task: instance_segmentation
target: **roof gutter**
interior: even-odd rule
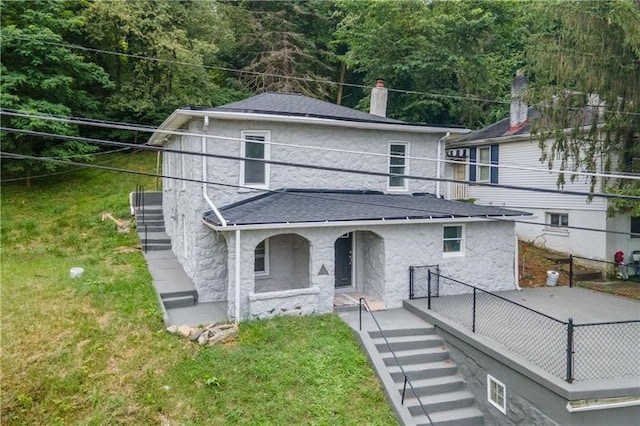
[[[451,132],[447,132],[443,137],[438,140],[437,145],[437,150],[436,175],[437,179],[436,186],[436,197],[441,198],[441,182],[440,180],[442,171],[441,170],[442,147],[448,137],[450,136]]]
[[[253,224],[237,225],[228,223],[224,226],[211,223],[203,218],[203,223],[210,228],[219,231],[244,230],[259,230],[282,229],[337,227],[375,226],[396,225],[416,224],[461,223],[484,222],[488,220],[499,221],[510,221],[510,218],[527,217],[532,216],[529,214],[521,214],[523,215],[499,216],[465,217],[426,218],[422,219],[413,219],[409,218],[401,219],[385,219],[341,221],[305,222],[297,222],[291,223],[287,222],[260,224]]]
[[[207,193],[207,156],[202,155],[202,160],[202,192],[204,200],[206,201],[209,207],[214,213],[220,222],[223,228],[227,226],[227,222],[216,207],[210,198]],[[203,125],[203,132],[201,144],[202,154],[206,153],[206,138],[205,134],[208,129],[209,120],[208,116],[204,116]]]

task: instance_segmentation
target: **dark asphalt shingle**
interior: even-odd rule
[[[366,220],[429,219],[477,217],[496,217],[530,215],[529,213],[442,199],[430,194],[402,195],[386,194],[376,191],[325,190],[297,189],[284,189],[254,197],[220,208],[220,213],[230,225],[242,225],[350,221]],[[213,212],[209,211],[203,215],[206,221],[216,225],[221,224]]]

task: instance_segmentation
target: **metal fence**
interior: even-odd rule
[[[479,335],[487,337],[501,344],[511,351],[548,372],[570,383],[576,380],[589,380],[633,376],[640,376],[640,364],[637,359],[637,349],[640,345],[640,321],[630,321],[584,324],[574,324],[571,318],[566,321],[557,319],[486,290],[442,275],[426,267],[411,267],[412,298],[427,298],[427,307]],[[426,283],[422,276],[426,269],[427,273]],[[438,291],[432,291],[436,286]]]
[[[640,281],[640,262],[626,262],[622,264],[572,255],[570,255],[568,260],[569,266],[570,286],[589,286],[589,284],[616,281],[626,280],[630,279]]]

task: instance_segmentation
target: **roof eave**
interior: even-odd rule
[[[472,131],[465,128],[438,127],[409,124],[376,123],[353,120],[342,120],[323,118],[285,115],[217,111],[213,110],[198,110],[176,109],[158,128],[148,141],[149,145],[161,145],[167,141],[167,135],[161,130],[175,130],[180,128],[192,118],[204,117],[215,118],[224,120],[265,121],[291,123],[312,124],[336,127],[343,127],[373,130],[399,131],[413,133],[438,134],[466,134]]]
[[[203,218],[203,223],[210,228],[217,231],[254,230],[277,229],[314,228],[331,227],[377,226],[386,225],[426,224],[449,223],[462,223],[481,222],[489,220],[498,221],[508,221],[512,218],[529,216],[532,214],[521,214],[517,215],[509,215],[473,217],[467,217],[426,218],[414,219],[410,218],[400,219],[384,219],[340,221],[304,222],[300,222],[290,223],[286,222],[259,224],[246,224],[240,225],[229,223],[225,226],[212,223]]]

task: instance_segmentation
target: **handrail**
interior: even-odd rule
[[[142,219],[141,223],[144,228],[144,237],[142,243],[143,252],[147,254],[148,246],[148,227],[146,223],[145,216],[144,186],[140,184],[136,184],[135,204],[134,208],[137,213],[141,212],[140,215]],[[136,223],[138,217],[136,214]]]
[[[402,393],[401,404],[404,405],[406,386],[408,384],[413,394],[426,417],[431,425],[434,425],[433,421],[421,401],[404,369],[398,360],[387,338],[381,328],[378,322],[365,299],[361,297],[359,300],[359,330],[362,331],[362,307],[364,306],[371,316],[377,328],[384,340],[387,347],[391,353],[404,378],[403,392]]]

